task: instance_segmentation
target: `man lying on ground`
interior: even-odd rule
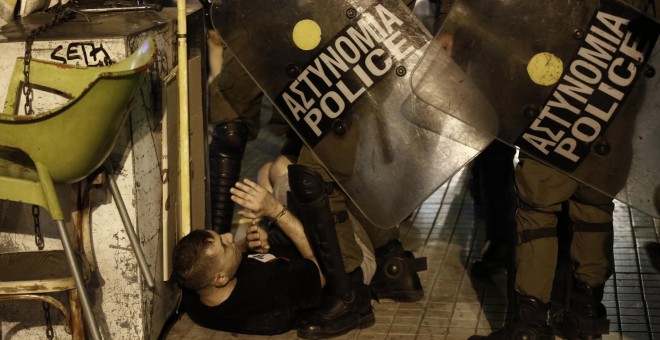
[[[325,281],[299,222],[282,204],[273,199],[258,210],[257,217],[270,217],[289,238],[300,256],[283,258],[271,253],[266,253],[270,248],[266,232],[256,225],[256,220],[247,228],[245,240],[235,243],[231,233],[219,234],[210,230],[195,230],[181,239],[175,247],[173,259],[175,277],[183,289],[183,308],[194,322],[205,327],[230,332],[267,335],[283,333],[294,328],[296,320],[301,311],[318,306]],[[238,183],[237,187],[251,192],[241,191],[244,198],[257,203],[255,196],[257,189],[265,190],[247,179],[244,183]]]

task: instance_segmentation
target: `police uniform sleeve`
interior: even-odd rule
[[[260,111],[263,94],[261,90],[234,56],[227,48],[223,53],[223,65],[220,74],[215,77],[209,85],[210,103],[209,122],[214,125],[220,123],[240,119],[247,125],[249,132],[250,140],[256,139],[260,126]]]

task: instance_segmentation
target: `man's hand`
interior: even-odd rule
[[[265,189],[249,179],[244,179],[243,182],[237,182],[234,187],[230,189],[232,201],[246,209],[238,211],[238,214],[246,218],[256,219],[262,217],[267,217],[274,218],[282,210],[283,205],[276,200],[274,196]]]
[[[268,241],[268,235],[266,231],[256,225],[257,221],[258,220],[254,220],[246,230],[246,240],[248,248],[253,251],[261,253],[267,253],[270,248]]]

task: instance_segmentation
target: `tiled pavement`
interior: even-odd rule
[[[423,300],[417,303],[373,302],[377,324],[364,330],[355,330],[339,339],[465,339],[475,333],[486,334],[504,323],[506,308],[506,279],[504,273],[496,277],[491,285],[472,280],[467,274],[468,266],[480,257],[484,234],[483,221],[475,216],[472,209],[472,199],[467,189],[469,171],[462,170],[424,202],[402,226],[402,240],[406,248],[413,251],[416,256],[428,257],[428,270],[420,273],[425,292]],[[651,266],[643,247],[646,242],[657,241],[660,222],[616,201],[615,220],[615,254],[616,272],[607,283],[604,300],[611,323],[611,332],[603,339],[660,339],[660,275]],[[269,337],[241,335],[214,331],[195,326],[184,314],[163,337],[167,340],[184,339],[292,339],[297,337],[294,331],[282,335]],[[249,143],[242,171],[244,177],[254,178],[258,167],[278,152],[281,140],[268,132],[265,125],[258,139]]]

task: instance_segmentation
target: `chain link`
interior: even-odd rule
[[[40,210],[39,206],[33,204],[32,209],[32,213],[34,224],[35,243],[39,250],[43,250],[44,248],[44,238],[42,232],[41,233],[39,214],[40,214]]]
[[[44,240],[43,235],[41,231],[40,224],[40,217],[39,219],[40,210],[39,206],[33,204],[32,209],[32,213],[34,222],[35,236],[35,242],[39,250],[44,250]],[[46,302],[42,302],[42,305],[44,312],[46,324],[46,335],[48,340],[53,340],[54,336],[50,312],[50,305]]]
[[[39,250],[44,250],[44,240],[42,232],[41,232],[39,215],[40,213],[40,208],[36,205],[32,205],[32,213],[34,222],[35,234],[35,242]],[[54,336],[50,312],[50,306],[47,302],[42,302],[42,305],[44,312],[46,324],[46,334],[48,340],[53,340]]]
[[[54,7],[51,11],[55,14],[51,22],[49,22],[32,30],[26,39],[25,46],[25,50],[23,67],[24,81],[22,92],[25,97],[24,109],[26,115],[33,115],[34,112],[32,104],[34,97],[32,85],[30,82],[30,65],[32,57],[32,46],[35,38],[41,35],[49,29],[62,23],[71,20],[75,17],[74,6],[77,2],[71,1],[68,3]]]
[[[24,81],[22,92],[25,97],[24,111],[26,115],[34,115],[34,110],[32,105],[34,97],[30,76],[30,65],[32,58],[32,46],[35,39],[51,28],[74,18],[75,14],[73,7],[76,1],[70,1],[69,3],[55,7],[53,9],[54,16],[51,22],[45,24],[31,31],[26,39],[25,46],[25,51],[23,67]],[[45,245],[43,235],[41,231],[39,218],[40,210],[39,206],[33,204],[32,213],[34,222],[35,238],[35,243],[39,250],[43,250]],[[42,302],[42,306],[44,313],[46,325],[46,336],[48,340],[54,339],[54,333],[50,310],[50,305],[46,302]]]
[[[51,316],[50,311],[50,307],[49,303],[45,302],[42,302],[42,305],[44,312],[46,323],[46,335],[48,340],[50,340],[54,339],[54,332],[52,324]]]

